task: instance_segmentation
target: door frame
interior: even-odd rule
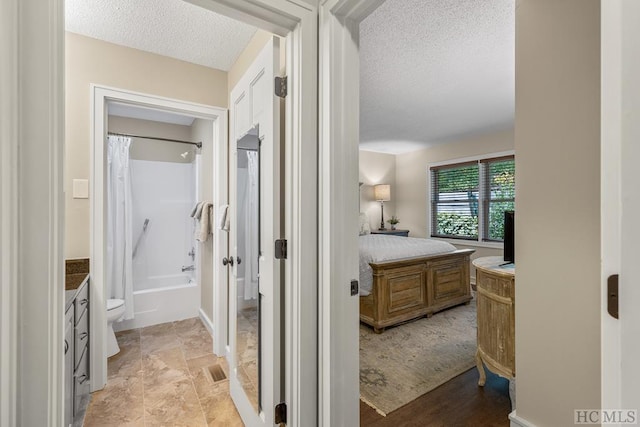
[[[320,359],[319,426],[354,426],[360,424],[359,381],[359,295],[350,296],[350,283],[359,278],[357,228],[358,230],[359,131],[359,23],[382,4],[385,0],[323,0],[320,6],[319,56],[320,60],[320,122],[319,131],[320,149],[319,180],[320,250],[319,353]]]
[[[609,315],[607,311],[607,279],[610,274],[620,274],[621,262],[621,175],[621,148],[622,94],[622,30],[622,0],[601,1],[601,159],[601,255],[602,259],[601,276],[601,394],[601,408],[621,408],[621,371],[620,367],[621,357],[621,337],[620,322]]]
[[[0,88],[3,94],[0,98],[0,244],[1,248],[0,327],[0,341],[3,350],[0,354],[0,425],[62,425],[64,396],[64,223],[65,215],[63,181],[64,135],[64,8],[61,0],[47,0],[38,4],[26,4],[19,0],[0,1],[0,48],[3,59],[0,63]]]
[[[17,425],[18,408],[17,385],[19,380],[18,369],[18,355],[19,284],[18,280],[20,240],[15,225],[19,217],[18,205],[19,201],[18,196],[22,186],[19,180],[20,167],[17,156],[21,146],[19,138],[21,128],[19,107],[21,95],[19,91],[20,74],[18,69],[20,26],[17,2],[1,2],[0,7],[0,50],[4,59],[0,68],[0,91],[3,95],[0,99],[0,245],[2,249],[0,256],[0,348],[9,350],[0,352],[0,425]],[[43,404],[63,406],[62,398],[53,402],[43,402]],[[49,143],[61,136],[52,134]],[[58,254],[51,254],[49,258],[58,259]],[[63,212],[56,213],[64,217]]]
[[[630,78],[638,68],[637,47],[628,40],[637,38],[638,31],[636,27],[638,6],[635,2],[627,0],[608,0],[601,2],[601,204],[601,255],[602,259],[601,280],[601,408],[635,408],[640,400],[640,387],[630,390],[623,378],[636,378],[638,370],[631,362],[640,351],[637,341],[629,340],[640,321],[640,313],[635,309],[640,295],[636,283],[638,271],[632,260],[632,255],[628,249],[637,236],[638,228],[628,226],[637,214],[639,207],[637,193],[629,183],[638,181],[640,174],[631,162],[639,156],[634,142],[638,134],[637,116],[638,110],[638,100],[631,95],[639,93],[637,80]],[[619,274],[619,320],[610,316],[607,311],[607,277],[612,274]]]
[[[91,160],[90,180],[91,184],[90,213],[90,252],[91,266],[90,331],[92,338],[90,342],[90,363],[91,391],[103,389],[107,381],[107,363],[106,350],[107,332],[106,309],[106,251],[105,247],[106,211],[106,193],[105,189],[106,177],[105,162],[107,127],[107,103],[115,102],[182,114],[213,121],[213,160],[211,166],[214,171],[214,191],[213,202],[216,207],[227,203],[226,185],[227,181],[227,109],[126,90],[93,84],[90,87],[91,101],[90,128],[91,136],[90,156]],[[221,258],[227,249],[227,233],[214,233],[213,260]],[[220,286],[226,276],[226,269],[216,268],[219,264],[214,262],[214,298],[218,298],[220,293],[226,293],[226,286]],[[223,331],[224,324],[214,328],[214,338]],[[214,303],[214,318],[216,313]]]

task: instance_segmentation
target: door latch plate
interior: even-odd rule
[[[619,300],[618,296],[619,280],[619,276],[616,274],[609,276],[607,283],[607,309],[609,314],[616,319],[620,318],[619,317]]]

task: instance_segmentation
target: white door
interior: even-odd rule
[[[232,91],[230,101],[230,155],[229,159],[230,195],[230,250],[228,262],[230,266],[229,307],[229,351],[231,396],[246,426],[274,425],[276,405],[282,402],[284,393],[281,379],[282,343],[282,322],[281,311],[282,291],[281,260],[275,259],[275,241],[281,237],[280,172],[280,99],[274,94],[274,79],[279,68],[279,39],[274,37],[264,48]]]

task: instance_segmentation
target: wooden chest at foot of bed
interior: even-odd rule
[[[376,333],[380,333],[384,328],[417,318],[430,315],[441,310],[470,301],[470,255],[475,251],[469,249],[455,251],[450,253],[388,261],[370,264],[373,271],[373,285],[371,295],[360,297],[360,320],[373,327]]]

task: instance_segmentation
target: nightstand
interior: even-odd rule
[[[376,234],[393,235],[397,236],[408,237],[408,235],[410,231],[409,230],[405,230],[397,229],[395,230],[387,229],[385,230],[373,230],[372,229],[371,234]]]

